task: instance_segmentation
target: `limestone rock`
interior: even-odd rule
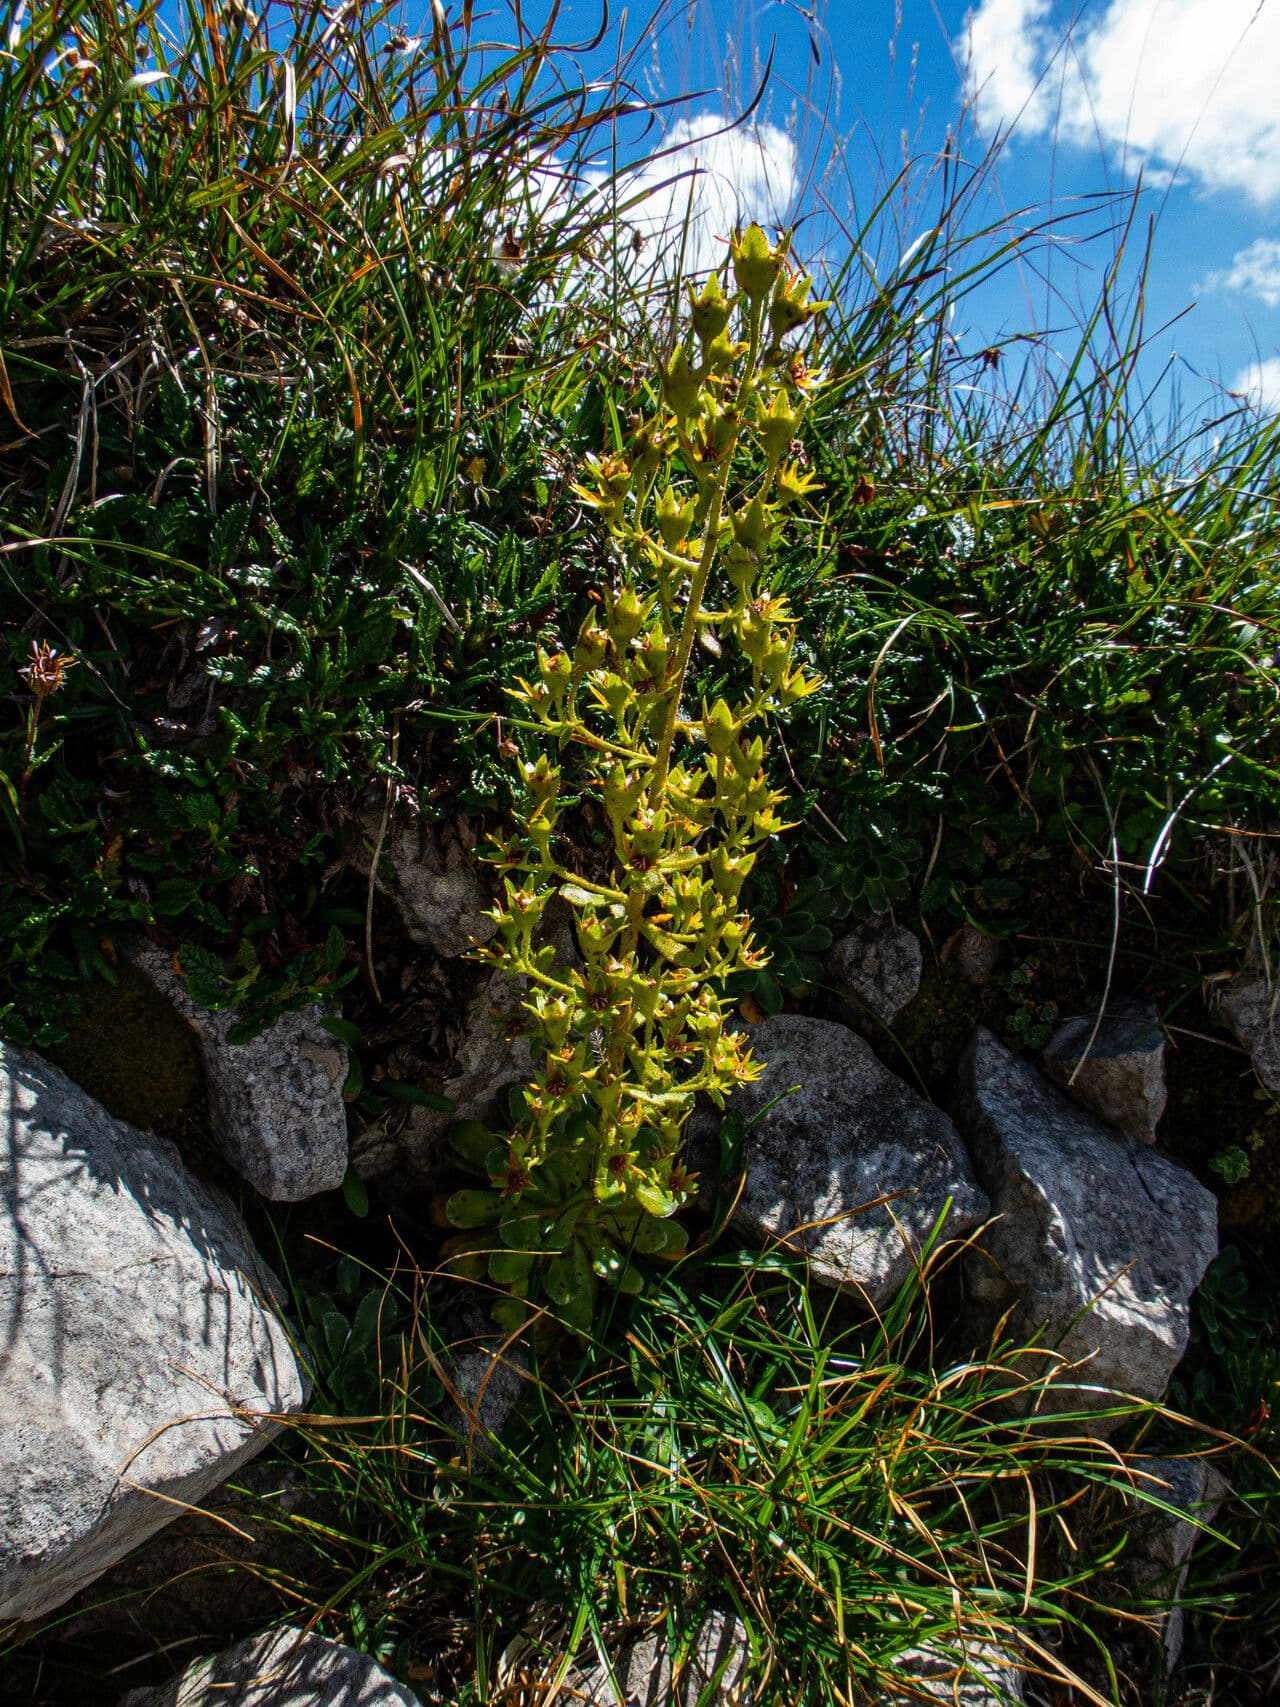
[[[1184,1591],[1192,1557],[1205,1525],[1212,1526],[1228,1491],[1227,1483],[1210,1462],[1193,1458],[1138,1458],[1129,1460],[1127,1468],[1134,1473],[1139,1489],[1186,1514],[1177,1517],[1145,1502],[1137,1494],[1127,1499],[1129,1544],[1121,1560],[1122,1567],[1136,1591],[1152,1593],[1175,1603]],[[1184,1637],[1185,1613],[1176,1603],[1157,1618],[1165,1673],[1172,1672],[1181,1654]]]
[[[0,1619],[32,1619],[59,1605],[245,1463],[264,1445],[268,1430],[256,1416],[301,1408],[305,1384],[284,1328],[268,1306],[280,1292],[229,1200],[188,1175],[174,1146],[116,1120],[56,1069],[26,1051],[0,1044]]]
[[[984,987],[990,982],[1001,958],[1002,950],[1000,941],[967,921],[945,945],[942,956],[943,961],[949,960],[964,981],[974,988]]]
[[[378,889],[392,901],[411,941],[445,958],[461,957],[473,944],[488,942],[497,931],[497,922],[486,914],[493,901],[473,852],[458,839],[409,814],[393,812],[383,838],[376,879]],[[355,863],[367,873],[377,839],[382,814],[380,805],[364,816],[364,835]]]
[[[949,1118],[886,1069],[863,1040],[841,1025],[811,1018],[779,1014],[752,1029],[752,1052],[767,1068],[760,1079],[735,1091],[730,1108],[749,1125],[743,1153],[748,1175],[735,1219],[758,1236],[787,1239],[792,1248],[807,1251],[815,1279],[855,1290],[876,1307],[890,1299],[911,1271],[913,1258],[951,1198],[946,1236],[962,1235],[986,1217],[989,1203],[975,1180],[963,1145]],[[886,1195],[894,1196],[890,1203],[864,1209]]]
[[[826,965],[829,978],[840,989],[848,991],[885,1024],[889,1024],[919,991],[922,967],[922,947],[914,934],[885,915],[872,919],[836,942],[829,952]]]
[[[652,1635],[633,1644],[615,1664],[614,1671],[620,1690],[610,1680],[603,1666],[598,1665],[569,1673],[563,1698],[597,1707],[670,1707],[674,1700],[681,1707],[751,1707],[755,1695],[742,1682],[750,1654],[748,1631],[740,1619],[715,1610],[703,1621],[680,1677],[677,1691],[673,1693],[672,1662],[665,1634]]]
[[[135,953],[135,963],[194,1029],[200,1045],[209,1096],[212,1137],[233,1168],[269,1200],[294,1202],[340,1186],[347,1168],[347,1117],[342,1092],[347,1070],[346,1051],[323,1027],[315,1008],[284,1015],[260,1035],[243,1044],[229,1044],[228,1034],[238,1020],[234,1011],[210,1011],[193,1001],[165,951],[148,943]]]
[[[486,1434],[500,1435],[524,1390],[529,1374],[529,1360],[523,1340],[511,1341],[496,1329],[486,1306],[464,1296],[453,1320],[446,1309],[449,1373],[460,1404],[449,1401],[441,1417],[471,1448],[486,1453]]]
[[[1114,1133],[1077,1107],[989,1032],[980,1027],[959,1068],[958,1116],[997,1219],[982,1239],[989,1263],[976,1255],[971,1266],[977,1312],[989,1325],[1012,1305],[1008,1332],[1025,1344],[1043,1328],[1041,1343],[1084,1365],[1074,1379],[1085,1386],[1056,1382],[1047,1400],[1048,1409],[1106,1405],[1105,1396],[1090,1394],[1090,1387],[1108,1388],[1143,1398],[1159,1398],[1187,1345],[1190,1298],[1217,1250],[1216,1200],[1188,1171],[1147,1147]]]
[[[1280,1094],[1280,982],[1269,980],[1263,967],[1252,961],[1220,990],[1216,1001],[1222,1019],[1250,1054],[1259,1079],[1272,1092]]]
[[[974,1643],[965,1645],[963,1660],[930,1647],[916,1648],[898,1656],[897,1663],[905,1678],[901,1691],[892,1687],[875,1698],[874,1707],[890,1707],[909,1701],[936,1701],[956,1707],[1008,1707],[1025,1702],[1025,1674],[1011,1657]]]
[[[1155,1129],[1167,1103],[1164,1064],[1165,1039],[1155,1006],[1147,1001],[1111,1002],[1099,1023],[1096,1015],[1075,1016],[1060,1023],[1043,1051],[1043,1066],[1049,1077],[1065,1088],[1072,1099],[1136,1141],[1155,1143]]]
[[[418,1698],[386,1673],[370,1656],[312,1633],[288,1626],[249,1638],[214,1658],[196,1661],[166,1687],[131,1691],[120,1700],[119,1707],[419,1707]]]
[[[373,1179],[424,1177],[437,1162],[449,1128],[457,1121],[490,1118],[497,1100],[509,1086],[527,1082],[533,1072],[532,1054],[527,1036],[508,1036],[507,1018],[520,1012],[519,981],[495,970],[466,1007],[454,1052],[454,1062],[459,1071],[442,1083],[441,1092],[455,1104],[450,1113],[415,1105],[392,1134],[372,1127],[358,1137],[351,1159],[362,1176]]]

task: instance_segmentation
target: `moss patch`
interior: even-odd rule
[[[71,1021],[69,1038],[49,1051],[49,1058],[117,1118],[174,1140],[193,1170],[211,1178],[223,1171],[211,1141],[208,1104],[198,1042],[192,1030],[142,974],[122,964],[115,987],[101,981],[83,987],[79,1014]]]

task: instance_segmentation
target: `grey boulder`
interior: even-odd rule
[[[497,931],[497,922],[487,913],[493,902],[473,851],[455,835],[448,835],[412,814],[392,811],[384,827],[380,807],[365,814],[364,833],[353,862],[367,875],[382,834],[375,883],[394,905],[410,941],[446,959],[464,955],[474,943],[486,943]]]
[[[1067,1091],[1072,1099],[1137,1142],[1155,1143],[1155,1130],[1168,1101],[1164,1069],[1165,1038],[1155,1006],[1146,1001],[1111,1002],[1102,1016],[1085,1015],[1068,1018],[1057,1027],[1043,1051],[1044,1072]]]
[[[1216,1000],[1220,1017],[1250,1054],[1258,1078],[1272,1092],[1280,1094],[1280,983],[1269,978],[1265,968],[1252,960],[1243,970],[1222,987]]]
[[[935,1647],[916,1648],[897,1656],[896,1664],[902,1676],[902,1687],[891,1685],[874,1698],[874,1707],[892,1707],[898,1703],[923,1700],[949,1703],[956,1707],[1012,1707],[1025,1702],[1025,1673],[1011,1656],[976,1642],[965,1642],[953,1656]]]
[[[352,1162],[363,1177],[374,1179],[422,1179],[438,1164],[449,1128],[457,1121],[489,1118],[500,1095],[512,1085],[525,1083],[532,1077],[533,1059],[527,1035],[511,1035],[512,1022],[520,1022],[522,981],[495,970],[466,1005],[452,1051],[455,1071],[439,1088],[454,1105],[451,1112],[413,1105],[395,1128],[373,1125],[360,1134],[353,1148]]]
[[[919,992],[922,967],[921,943],[910,930],[893,922],[888,916],[879,916],[862,925],[835,943],[828,954],[826,966],[828,976],[837,989],[847,992],[887,1025]]]
[[[815,1280],[852,1290],[876,1307],[890,1299],[911,1272],[920,1248],[951,1201],[946,1236],[962,1235],[983,1220],[990,1208],[955,1129],[948,1117],[887,1070],[864,1041],[843,1026],[811,1017],[778,1015],[761,1022],[751,1033],[752,1053],[766,1065],[762,1077],[734,1092],[730,1109],[749,1126],[742,1155],[748,1172],[735,1217],[741,1227],[807,1253]]]
[[[1201,1458],[1133,1458],[1126,1465],[1139,1492],[1127,1499],[1128,1545],[1120,1564],[1134,1589],[1143,1597],[1154,1594],[1170,1603],[1157,1617],[1157,1632],[1161,1643],[1163,1671],[1168,1675],[1178,1663],[1184,1640],[1185,1613],[1178,1601],[1184,1592],[1192,1556],[1206,1526],[1212,1526],[1229,1489],[1212,1464]],[[1157,1500],[1171,1512],[1148,1501]]]
[[[986,1258],[976,1254],[970,1265],[976,1315],[985,1331],[1010,1309],[1007,1332],[1026,1345],[1034,1338],[1078,1367],[1072,1378],[1056,1380],[1044,1399],[1044,1409],[1106,1407],[1108,1389],[1150,1400],[1162,1395],[1189,1339],[1189,1300],[1217,1249],[1216,1200],[1188,1171],[1149,1148],[1112,1132],[1074,1104],[982,1027],[960,1063],[957,1114],[997,1219],[982,1237]]]
[[[345,1048],[323,1028],[315,1008],[282,1016],[264,1032],[245,1043],[231,1044],[227,1038],[238,1017],[234,1011],[210,1011],[194,1001],[167,953],[149,943],[135,954],[135,963],[192,1027],[199,1041],[208,1090],[212,1137],[233,1168],[265,1197],[274,1201],[298,1201],[340,1186],[347,1168],[347,1116],[342,1094],[347,1068]]]
[[[459,1436],[468,1449],[489,1457],[488,1435],[501,1435],[529,1380],[530,1368],[525,1341],[497,1332],[485,1303],[465,1296],[452,1311],[446,1303],[443,1312],[447,1326],[448,1351],[444,1361],[449,1383],[442,1421]]]
[[[665,1635],[653,1635],[633,1643],[614,1664],[612,1677],[602,1664],[575,1670],[566,1679],[562,1698],[599,1707],[678,1707],[750,1707],[755,1698],[744,1680],[750,1652],[748,1630],[739,1618],[714,1611],[701,1624],[674,1688],[672,1659]]]
[[[265,1444],[271,1425],[265,1418],[302,1407],[305,1385],[285,1329],[270,1307],[280,1288],[256,1254],[242,1220],[225,1196],[189,1176],[174,1145],[117,1121],[54,1067],[25,1051],[0,1044],[0,1621],[33,1619],[58,1606],[241,1466]]]
[[[121,1699],[118,1707],[419,1707],[418,1697],[393,1679],[369,1656],[315,1634],[287,1626],[250,1638],[212,1658],[196,1661],[171,1683],[156,1689],[133,1690]]]

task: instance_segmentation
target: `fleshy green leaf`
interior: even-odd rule
[[[454,1123],[449,1132],[449,1141],[453,1149],[466,1164],[488,1176],[490,1172],[487,1163],[496,1135],[478,1120],[466,1120]]]
[[[447,1096],[404,1081],[388,1079],[381,1079],[375,1087],[378,1091],[397,1100],[445,1113],[454,1113],[458,1104]]]
[[[497,1225],[501,1215],[501,1201],[496,1192],[476,1189],[465,1189],[454,1193],[447,1201],[446,1213],[451,1224],[461,1229],[480,1228]]]
[[[347,1206],[354,1215],[362,1219],[368,1216],[370,1206],[368,1192],[364,1182],[354,1167],[349,1163],[343,1178],[341,1189]]]

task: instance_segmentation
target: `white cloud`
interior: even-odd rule
[[[1280,308],[1280,240],[1261,237],[1236,253],[1228,267],[1211,273],[1197,289],[1231,291],[1257,298],[1268,308]]]
[[[659,156],[620,175],[615,192],[620,205],[641,197],[622,217],[644,240],[639,269],[647,271],[664,251],[674,257],[687,216],[688,224],[683,263],[685,272],[702,272],[725,262],[726,239],[734,227],[755,220],[769,228],[789,225],[798,188],[797,149],[792,137],[774,125],[762,124],[726,130],[725,121],[710,113],[681,118],[672,126]]]
[[[965,41],[970,87],[984,127],[1014,124],[1033,135],[1056,131],[1065,140],[1121,151],[1129,167],[1145,166],[1162,175],[1176,169],[1206,190],[1238,190],[1261,204],[1280,200],[1280,109],[1275,94],[1280,56],[1280,6],[1265,0],[1104,0],[1082,13],[1060,0],[983,0],[967,17]]]
[[[983,0],[976,11],[967,15],[965,46],[971,92],[976,96],[981,119],[993,126],[1008,124],[1017,120],[1034,131],[1044,130],[1051,119],[1053,88],[1043,73],[1060,35],[1051,25],[1051,0]]]
[[[1280,355],[1252,362],[1237,374],[1228,388],[1231,393],[1244,397],[1258,409],[1271,413],[1280,413]]]

